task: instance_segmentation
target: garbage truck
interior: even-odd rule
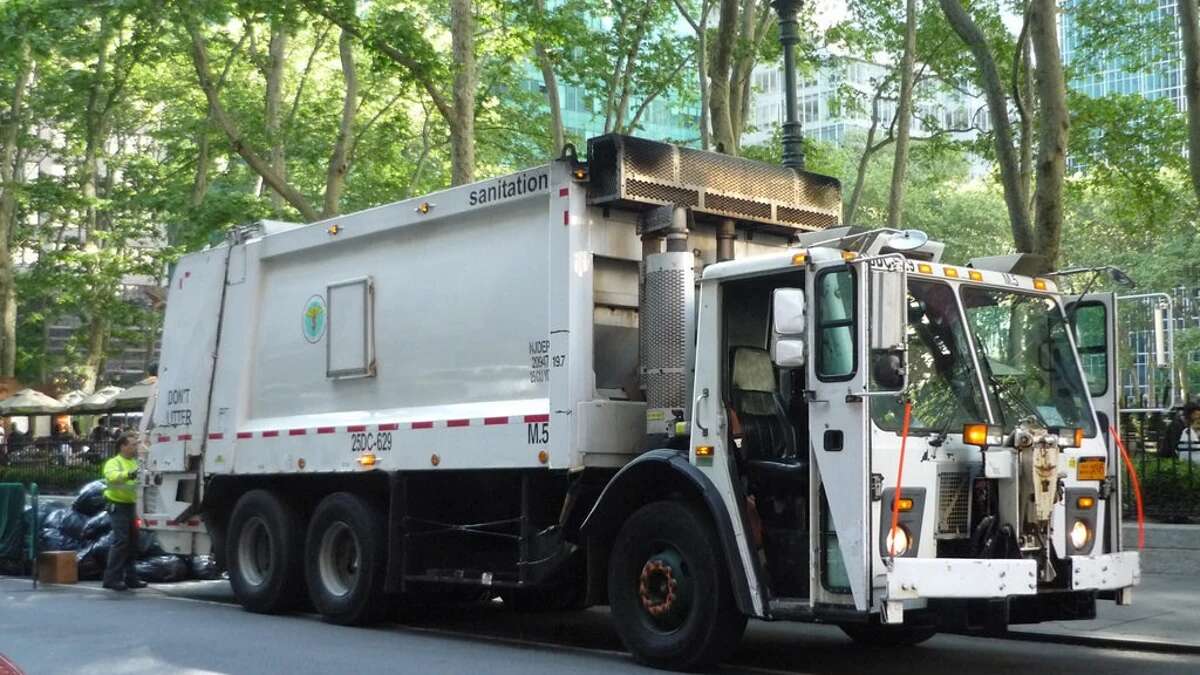
[[[857,641],[896,645],[920,642],[942,629],[997,629],[1011,624],[1093,617],[1098,599],[1128,603],[1139,576],[1138,554],[1122,547],[1121,461],[1084,380],[1064,297],[1028,256],[1000,256],[953,266],[942,261],[943,245],[915,231],[841,227],[841,190],[835,178],[619,134],[589,139],[585,161],[571,148],[544,166],[305,225],[263,221],[231,232],[226,242],[183,257],[172,271],[140,498],[143,522],[171,552],[216,555],[245,609],[272,614],[307,605],[335,624],[366,624],[409,602],[484,596],[521,608],[608,605],[618,634],[637,660],[666,669],[696,669],[719,661],[737,647],[748,618],[834,623]]]

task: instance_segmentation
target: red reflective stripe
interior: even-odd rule
[[[180,441],[188,441],[192,440],[192,435],[190,434],[181,434],[176,438]]]
[[[157,438],[157,442],[162,443],[166,443],[171,441],[171,438],[168,436],[158,436]]]
[[[447,427],[465,427],[470,425],[470,419],[453,419],[446,422]]]
[[[253,432],[239,432],[235,435],[239,439],[249,439],[253,437]]]
[[[195,526],[199,526],[202,522],[198,519],[192,519],[188,521],[187,520],[187,525],[195,527]]]
[[[527,423],[540,423],[549,421],[549,414],[544,414],[542,415],[526,415],[523,420]]]
[[[484,425],[501,425],[508,424],[508,417],[488,417],[484,419]]]
[[[563,187],[564,188],[560,188],[559,195],[561,197],[565,197],[569,195],[569,188]]]
[[[563,224],[565,225],[569,225],[570,223],[570,216],[569,211],[564,211],[563,214]]]
[[[279,433],[276,429],[275,431],[264,431],[260,434],[265,438],[269,438],[278,437]]]
[[[224,437],[223,433],[210,433],[208,437],[211,440],[222,440]]]
[[[400,424],[396,423],[391,423],[387,424],[381,424],[377,427],[379,431],[393,431],[398,430]]]
[[[291,429],[287,432],[289,436],[297,436],[306,435],[307,430],[303,429]]]
[[[330,434],[335,433],[335,427],[319,427],[315,430],[317,434]]]
[[[152,526],[156,526],[159,522],[156,520],[146,520],[143,522],[147,525]]]
[[[427,421],[422,422],[414,422],[410,425],[412,429],[429,429],[433,427],[433,422]]]

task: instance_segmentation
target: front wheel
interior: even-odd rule
[[[674,501],[661,501],[643,507],[630,516],[617,535],[610,555],[608,589],[612,615],[623,643],[638,660],[654,667],[678,670],[693,670],[711,666],[731,655],[740,641],[747,619],[735,606],[726,566],[713,528],[706,513],[692,505]]]
[[[888,625],[876,623],[866,624],[844,624],[840,626],[844,633],[857,643],[871,646],[894,647],[902,647],[915,645],[927,641],[936,635],[937,631],[936,627],[916,625]]]

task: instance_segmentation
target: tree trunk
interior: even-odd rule
[[[1015,246],[1019,252],[1033,252],[1034,242],[1028,216],[1027,197],[1020,184],[1018,159],[1014,148],[1007,107],[1007,101],[992,52],[984,35],[963,7],[960,0],[939,0],[941,6],[949,24],[971,52],[976,64],[979,83],[985,95],[993,128],[995,146],[1007,211],[1009,215]]]
[[[24,123],[25,94],[30,81],[33,68],[28,43],[21,43],[18,53],[17,74],[8,104],[8,115],[0,118],[0,377],[14,377],[16,354],[16,302],[14,269],[10,247],[10,242],[17,215],[16,185],[24,180],[23,163],[18,148]]]
[[[735,143],[730,104],[731,92],[730,72],[738,18],[738,0],[721,0],[716,40],[716,48],[709,70],[709,102],[711,118],[713,143],[718,151],[735,155],[737,150]]]
[[[287,33],[280,18],[272,18],[268,48],[266,75],[265,109],[264,113],[266,137],[270,145],[269,164],[281,180],[286,180],[287,175],[284,140],[280,125],[281,115],[282,87],[285,73]],[[277,211],[283,207],[283,197],[276,190],[271,196],[272,203]]]
[[[196,144],[197,142],[196,164],[190,203],[193,208],[198,208],[202,204],[208,188],[209,152],[209,143],[208,132],[211,121],[211,115],[206,117],[201,130],[197,135]],[[169,238],[169,243],[175,242]]]
[[[543,41],[535,38],[533,45],[535,56],[543,78],[550,118],[550,129],[551,157],[557,157],[562,150],[566,142],[557,78],[551,59]],[[545,12],[545,0],[534,0],[534,7],[537,14],[542,16]]]
[[[887,227],[897,228],[901,225],[906,172],[908,162],[910,131],[912,119],[914,67],[917,13],[915,0],[907,0],[904,48],[901,64],[900,83],[900,95],[898,103],[896,141],[887,212]]]
[[[739,24],[739,36],[737,40],[730,75],[730,115],[736,154],[740,152],[740,138],[743,133],[751,96],[751,78],[761,31],[766,25],[765,19],[770,17],[769,11],[763,14],[763,20],[760,22],[759,9],[756,0],[743,0]]]
[[[1185,63],[1185,93],[1187,104],[1189,163],[1192,184],[1195,195],[1200,201],[1200,18],[1196,0],[1178,0],[1178,7],[1177,11],[1181,25],[1182,47]]]
[[[619,133],[627,133],[626,122],[628,114],[629,101],[641,49],[647,30],[649,22],[649,13],[652,7],[652,3],[646,2],[643,7],[642,14],[638,17],[634,35],[624,57],[620,60],[621,66],[618,81],[620,94],[616,101],[612,116],[611,132]]]
[[[103,85],[107,72],[108,54],[112,31],[110,22],[107,15],[102,15],[99,31],[101,36],[96,64],[94,68],[84,116],[85,136],[84,152],[80,169],[80,186],[82,195],[85,201],[84,241],[89,240],[97,226],[97,211],[96,207],[99,164],[99,155],[102,150],[102,121],[105,104],[103,100]]]
[[[700,103],[700,115],[699,119],[701,146],[703,150],[709,150],[711,143],[711,135],[709,119],[709,85],[707,75],[707,38],[708,18],[711,7],[710,0],[704,0],[702,7],[702,14],[697,33],[697,68]]]
[[[475,159],[474,126],[477,78],[474,41],[475,21],[471,0],[451,0],[450,7],[452,49],[454,68],[453,91],[453,118],[450,122],[451,163],[452,185],[459,185],[472,182],[474,178]]]
[[[348,153],[354,142],[354,123],[358,100],[357,94],[358,88],[357,77],[353,55],[351,34],[342,30],[339,42],[339,53],[343,72],[344,86],[343,107],[338,135],[331,156],[327,173],[322,217],[327,218],[337,214],[349,167]]]
[[[1033,68],[1029,30],[1029,0],[1024,2],[1023,25],[1018,37],[1017,49],[1014,53],[1012,94],[1020,121],[1019,156],[1019,168],[1020,184],[1027,201],[1027,220],[1033,222],[1032,203],[1028,198],[1032,193],[1034,120],[1036,107],[1033,91],[1032,74]]]
[[[1039,137],[1036,172],[1037,178],[1034,206],[1036,230],[1035,251],[1044,257],[1052,268],[1057,264],[1063,219],[1063,189],[1065,169],[1065,157],[1069,131],[1069,113],[1067,108],[1065,79],[1057,36],[1057,0],[1032,0],[1030,19],[1031,39],[1036,61],[1036,83],[1040,114]]]
[[[233,120],[229,118],[220,102],[217,91],[210,74],[207,47],[197,25],[193,22],[189,22],[187,27],[191,40],[193,65],[196,71],[199,84],[208,101],[214,122],[224,131],[234,149],[261,178],[299,212],[305,220],[310,222],[318,219],[319,215],[303,195],[290,185],[276,172],[269,162],[256,153],[245,141]]]
[[[106,360],[108,343],[109,321],[102,313],[97,313],[88,320],[87,327],[87,355],[82,369],[83,379],[80,388],[86,392],[90,393],[94,391]]]

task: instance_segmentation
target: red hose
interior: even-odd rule
[[[1115,440],[1119,449],[1133,487],[1137,510],[1138,538],[1138,546],[1139,550],[1143,549],[1145,544],[1145,529],[1143,503],[1139,480],[1134,466],[1115,428],[1110,425],[1109,432]]]
[[[893,498],[890,535],[889,553],[894,559],[896,535],[898,524],[899,503],[901,498],[903,470],[907,439],[909,435],[912,404],[911,400],[905,400],[904,411],[897,477],[896,489]],[[1140,496],[1139,498],[1139,514],[1140,512]]]

